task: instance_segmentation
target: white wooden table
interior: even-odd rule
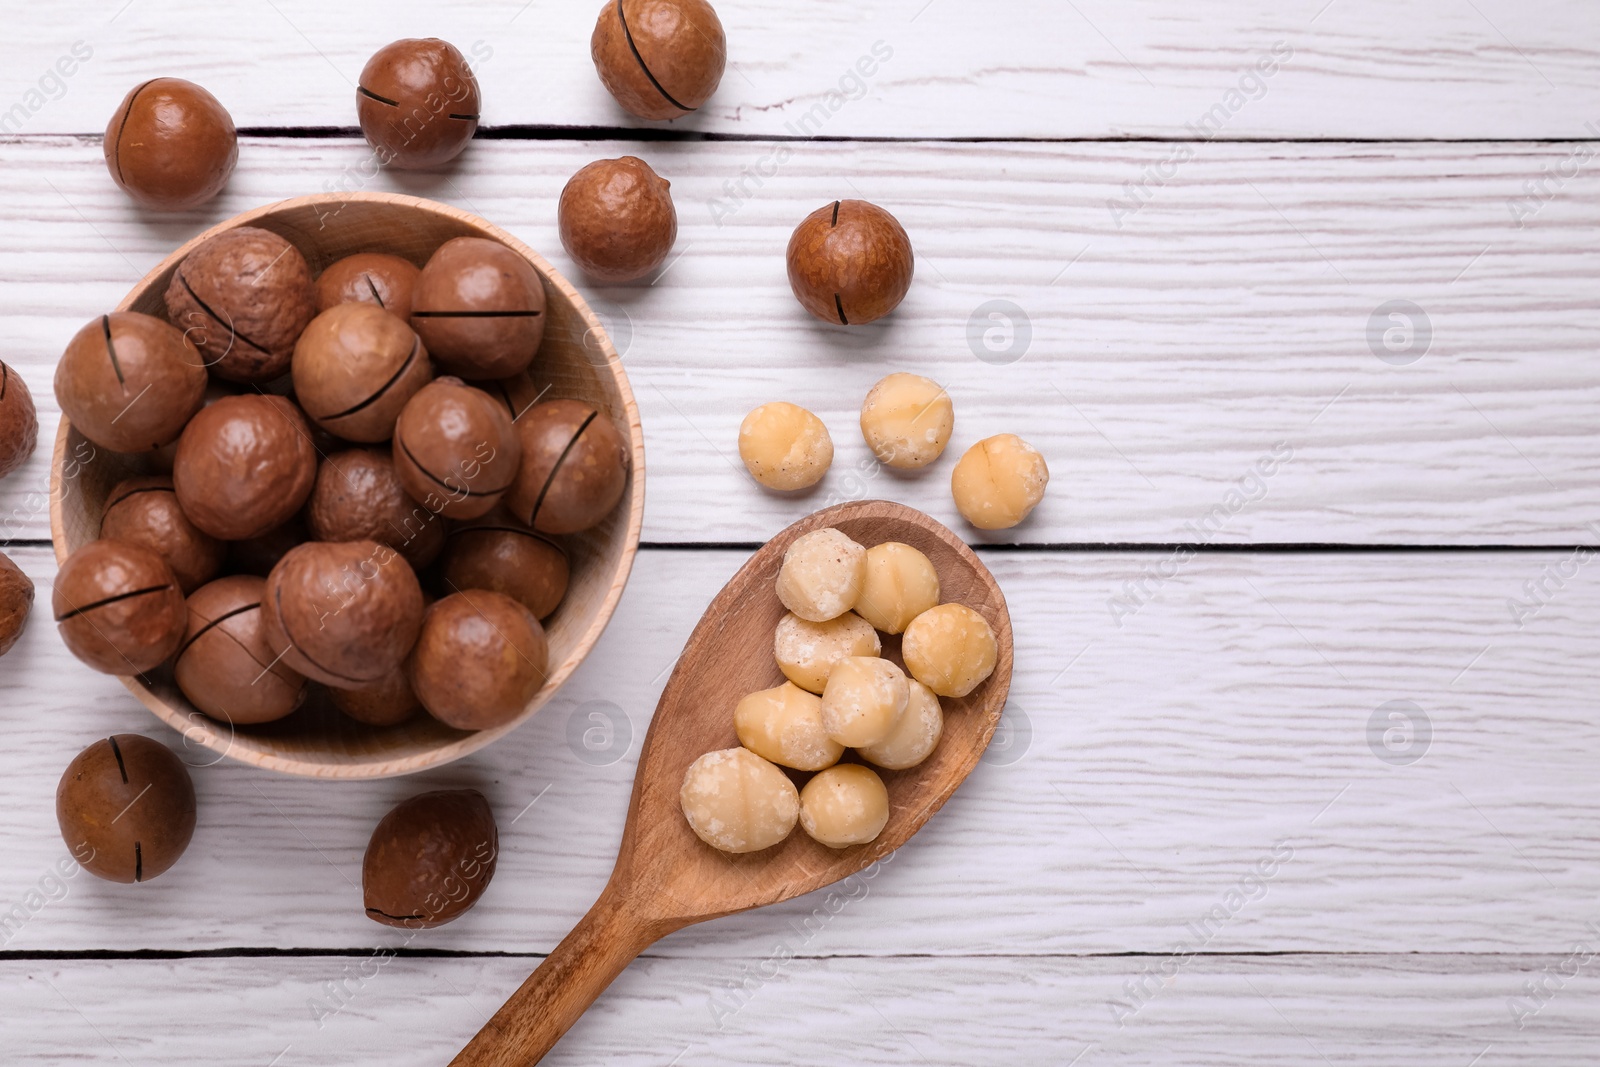
[[[481,54],[486,131],[448,175],[382,174],[365,186],[430,195],[490,217],[571,270],[555,233],[555,201],[567,176],[590,159],[636,152],[672,179],[684,256],[652,287],[585,289],[611,325],[642,407],[650,466],[645,548],[615,621],[591,659],[537,720],[481,755],[411,780],[318,784],[211,761],[66,653],[43,610],[0,668],[5,753],[0,781],[0,1042],[7,1063],[442,1065],[583,912],[608,875],[640,742],[669,666],[704,605],[759,541],[818,505],[857,496],[897,498],[956,524],[944,466],[919,480],[876,474],[851,424],[866,387],[893,369],[946,382],[959,412],[953,454],[987,434],[1016,431],[1046,451],[1055,477],[1047,503],[1019,530],[976,538],[1012,602],[1019,655],[1006,731],[953,802],[872,881],[670,936],[625,974],[549,1058],[557,1064],[1562,1064],[1594,1061],[1600,1045],[1599,565],[1584,546],[1600,541],[1600,9],[1590,0],[835,0],[719,3],[733,62],[714,101],[694,119],[643,131],[604,95],[586,53],[596,3],[73,0],[25,10],[14,0],[0,43],[0,354],[26,377],[53,435],[52,365],[67,339],[180,241],[240,209],[358,181],[352,83],[367,55],[393,37],[438,34]],[[165,739],[195,765],[200,827],[181,864],[141,889],[51,874],[67,854],[54,825],[53,788],[68,759],[92,738],[129,729]],[[371,825],[403,795],[453,784],[484,789],[502,825],[501,869],[481,905],[452,926],[403,938],[363,918],[359,862]],[[104,173],[98,133],[129,86],[166,73],[211,87],[244,128],[239,169],[223,198],[193,214],[141,215]],[[787,292],[781,250],[803,214],[840,195],[874,199],[902,218],[919,253],[913,293],[890,320],[849,333],[810,321]],[[736,465],[735,426],[750,406],[779,397],[816,409],[836,432],[837,464],[821,491],[800,502],[760,495]],[[0,487],[0,539],[49,599],[46,448]],[[596,715],[616,725],[608,748],[569,743]],[[49,75],[77,41],[93,53],[69,79]],[[867,80],[850,73],[876,47],[891,54]]]

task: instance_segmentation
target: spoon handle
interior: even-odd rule
[[[455,1058],[450,1067],[527,1067],[538,1062],[639,953],[656,939],[633,914],[625,897],[607,889],[586,915]]]

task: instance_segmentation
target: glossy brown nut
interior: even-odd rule
[[[818,209],[801,222],[792,235],[787,251],[788,276],[795,296],[810,313],[825,322],[844,325],[863,325],[882,317],[896,308],[909,290],[914,271],[914,256],[907,232],[890,213],[870,203],[858,200],[842,200]]]
[[[602,83],[622,107],[639,118],[661,120],[677,118],[699,108],[716,90],[726,66],[726,42],[723,28],[713,8],[703,0],[606,0],[591,38],[591,55]]]
[[[524,459],[506,501],[514,517],[544,534],[565,534],[585,531],[605,518],[621,499],[627,483],[629,460],[628,446],[612,420],[593,405],[583,401],[566,399],[543,402],[526,413],[516,424]]]
[[[404,408],[397,423],[393,451],[396,472],[406,491],[429,511],[455,519],[474,519],[493,509],[517,475],[522,453],[517,431],[504,407],[484,392],[453,378],[441,378],[420,390]]]
[[[169,566],[158,554],[144,546],[111,540],[96,540],[77,550],[63,563],[57,575],[52,594],[53,613],[65,645],[76,657],[92,668],[105,674],[130,675],[148,672],[163,663],[180,647],[186,623],[183,594]]]
[[[23,632],[35,598],[35,587],[31,579],[4,553],[0,553],[0,657],[9,652]]]
[[[477,382],[476,386],[489,394],[502,405],[514,422],[518,421],[539,402],[547,388],[535,384],[528,372],[504,378]]]
[[[341,259],[324,269],[317,281],[319,312],[342,303],[373,303],[403,320],[410,316],[413,288],[421,269],[401,257],[382,253],[357,253]]]
[[[427,711],[444,724],[465,730],[480,730],[501,726],[520,715],[547,679],[548,643],[542,626],[532,612],[510,596],[483,590],[469,590],[444,597],[429,609],[408,666],[413,689]]]
[[[459,50],[443,40],[431,38],[398,40],[377,51],[362,69],[357,92],[358,121],[380,164],[408,169],[437,167],[459,156],[477,129],[480,107],[480,90],[471,68]]]
[[[579,170],[563,188],[558,211],[560,236],[564,247],[581,268],[594,279],[607,282],[629,282],[650,274],[665,260],[677,237],[677,218],[668,183],[645,162],[631,155],[617,159],[596,161]]]
[[[176,440],[205,399],[207,375],[202,355],[176,328],[156,318],[136,312],[113,312],[90,321],[73,337],[57,365],[53,386],[63,413],[84,436],[97,445],[119,452],[148,452]]]
[[[32,455],[36,447],[38,426],[36,410],[30,391],[23,378],[4,363],[0,361],[0,479],[12,473]]]
[[[182,509],[198,529],[222,540],[241,540],[260,536],[290,520],[309,498],[318,465],[305,419],[291,400],[257,393],[223,397],[196,414],[182,434],[174,461],[173,482]]]
[[[196,207],[214,198],[226,184],[237,162],[237,136],[231,116],[212,94],[200,86],[179,78],[157,78],[139,85],[128,93],[107,125],[103,145],[105,161],[114,181],[138,203],[151,208],[174,210]]]
[[[220,573],[226,550],[223,543],[198,529],[182,511],[170,478],[162,476],[137,476],[118,483],[107,497],[99,537],[143,545],[161,555],[171,568],[186,596]]]
[[[219,720],[239,725],[269,722],[285,717],[298,708],[305,697],[306,680],[283,663],[276,662],[262,632],[260,609],[265,580],[248,574],[225,577],[201,587],[186,600],[187,628],[175,662],[174,675],[179,688],[200,711]]]
[[[359,688],[380,680],[399,667],[415,643],[422,622],[423,600],[419,583],[409,565],[394,550],[372,541],[337,543],[310,542],[292,549],[267,576],[262,628],[272,653],[295,672],[334,688]]]
[[[298,249],[277,234],[255,227],[239,226],[209,238],[185,257],[174,273],[164,296],[169,318],[201,352],[212,372],[223,380],[254,384],[269,382],[288,372],[296,341],[317,312],[317,292],[308,263]]]
[[[435,560],[446,543],[445,521],[412,498],[400,483],[390,451],[374,449],[353,449],[328,455],[321,463],[307,510],[308,527],[314,540],[333,542],[372,540],[399,551],[415,570],[421,571]]]
[[[442,372],[470,379],[504,378],[525,371],[537,353],[543,336],[546,295],[541,279],[528,261],[497,241],[462,236],[440,245],[423,269],[414,289],[411,323]]]
[[[296,398],[310,418],[328,432],[348,441],[375,443],[389,440],[401,409],[412,396],[432,379],[432,367],[422,342],[405,322],[372,303],[343,303],[323,312],[312,321],[295,346],[292,369]]]
[[[440,572],[445,588],[454,591],[481,589],[511,596],[542,620],[554,612],[564,597],[571,577],[568,556],[557,543],[499,511],[450,533]]]
[[[497,826],[487,800],[477,790],[452,790],[424,793],[404,801],[388,812],[375,828],[364,855],[362,873],[366,916],[384,925],[414,929],[432,928],[448,923],[470,909],[483,894],[495,872],[498,853]]]
[[[56,815],[63,840],[82,867],[101,879],[124,883],[148,881],[165,872],[181,857],[191,840],[196,821],[196,797],[190,776],[182,761],[165,746],[142,735],[120,734],[92,743],[71,761],[59,782],[56,794]]]
[[[226,565],[228,571],[253,575],[264,578],[289,550],[311,539],[307,527],[301,516],[297,516],[257,537],[226,543],[227,556]]]
[[[370,726],[384,727],[402,724],[423,709],[412,689],[407,672],[403,666],[378,681],[355,689],[329,689],[331,700],[338,709],[353,720]]]

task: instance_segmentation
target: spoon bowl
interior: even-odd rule
[[[844,879],[899,848],[937,812],[972,771],[995,731],[1009,691],[1013,662],[1013,636],[1005,599],[991,573],[963,541],[937,521],[900,503],[866,500],[830,507],[788,527],[754,554],[709,605],[667,682],[643,745],[616,867],[595,906],[454,1060],[456,1067],[508,1067],[536,1063],[638,953],[663,936],[694,923],[794,898]],[[964,699],[940,698],[945,714],[942,740],[926,761],[905,771],[878,770],[889,792],[890,819],[875,842],[841,849],[825,847],[797,827],[784,842],[760,852],[728,855],[703,843],[689,827],[680,808],[679,791],[687,766],[708,751],[737,746],[732,709],[743,696],[783,682],[773,656],[773,632],[785,612],[775,593],[776,578],[788,546],[801,535],[832,526],[867,547],[890,541],[903,542],[927,554],[940,578],[942,601],[965,604],[983,615],[997,635],[997,662],[991,676]],[[884,657],[900,662],[898,637],[884,638]]]

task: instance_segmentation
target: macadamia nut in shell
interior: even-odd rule
[[[71,653],[93,669],[111,675],[142,674],[162,664],[177,650],[183,638],[186,619],[182,592],[170,567],[156,552],[141,545],[111,540],[96,540],[78,549],[61,565],[52,590],[52,607],[61,637]]]
[[[578,171],[565,186],[559,202],[559,227],[562,244],[586,274],[598,281],[613,283],[630,282],[647,276],[664,262],[677,237],[677,217],[667,182],[644,161],[631,155],[616,159],[595,161]]]
[[[33,453],[36,447],[38,426],[36,409],[29,389],[22,377],[4,363],[0,361],[0,478],[7,476],[23,464]]]
[[[591,38],[591,55],[602,83],[623,108],[641,119],[671,120],[698,109],[716,90],[726,65],[726,41],[722,24],[707,0],[605,0]]]
[[[208,378],[203,357],[183,334],[163,320],[135,312],[114,312],[91,321],[77,332],[58,362],[53,385],[63,413],[89,441],[111,450],[130,453],[152,451],[176,440],[204,402]]]
[[[196,795],[185,764],[164,745],[142,735],[120,734],[90,744],[69,763],[56,789],[56,815],[63,840],[75,859],[91,874],[108,881],[130,883],[149,881],[169,869],[188,848],[196,822]]]
[[[317,463],[308,425],[294,402],[281,397],[249,393],[223,397],[198,412],[183,431],[174,459],[173,484],[182,511],[199,530],[222,540],[242,540],[259,536],[289,521],[305,503],[314,485]]]
[[[885,316],[900,304],[909,289],[914,272],[914,256],[907,232],[889,211],[863,200],[840,200],[818,209],[801,222],[794,232],[787,250],[788,275],[793,293],[805,309],[821,321],[841,325],[863,325]]]
[[[142,206],[168,210],[192,209],[211,200],[224,187],[235,167],[238,153],[236,129],[229,113],[211,93],[195,83],[180,78],[164,77],[142,82],[128,93],[107,125],[103,142],[104,159],[114,181]]]

